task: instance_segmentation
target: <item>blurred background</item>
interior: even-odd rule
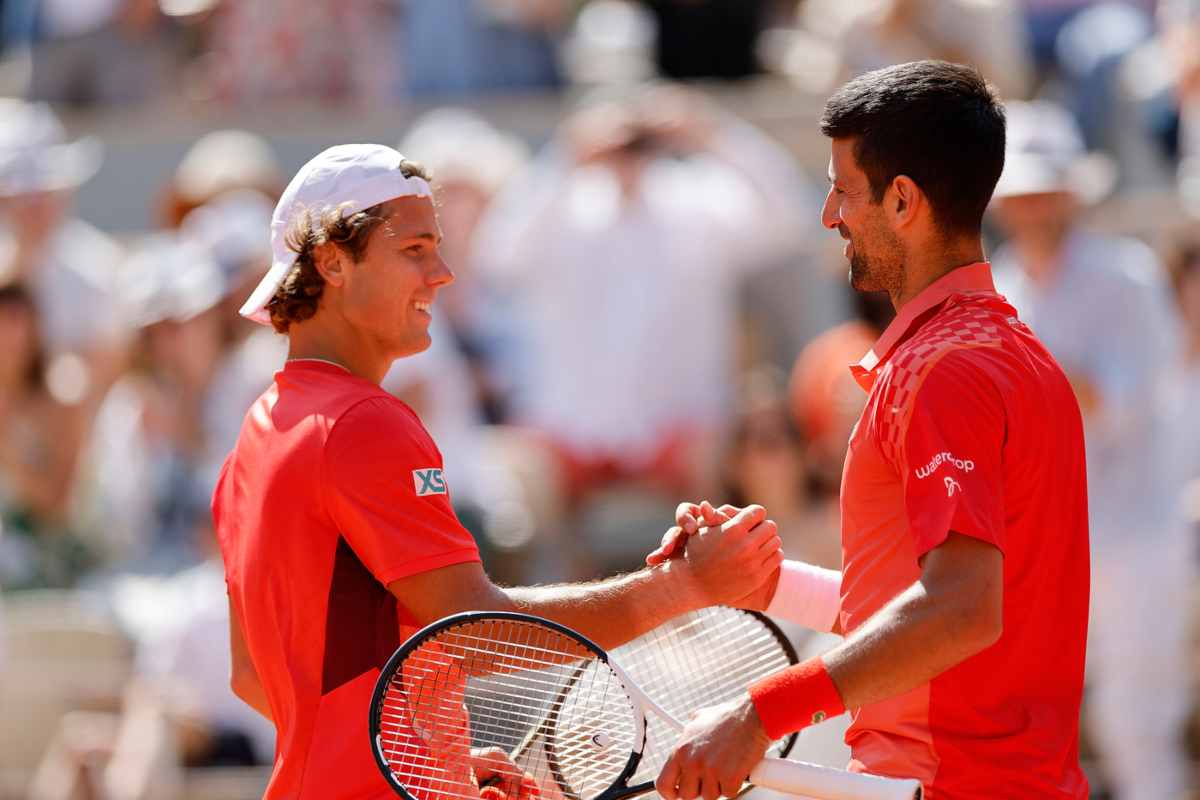
[[[1009,103],[1010,154],[986,233],[998,284],[1069,372],[1085,414],[1092,499],[1093,597],[1083,749],[1096,798],[1198,798],[1196,523],[1200,500],[1200,0],[0,0],[0,798],[235,800],[260,796],[271,767],[274,731],[229,692],[226,594],[207,509],[215,476],[248,407],[284,361],[285,342],[235,313],[269,261],[268,224],[275,198],[298,166],[327,145],[358,140],[392,144],[433,170],[454,286],[440,295],[431,350],[396,364],[384,386],[417,409],[442,449],[455,503],[497,582],[566,581],[637,567],[684,498],[763,503],[780,525],[788,555],[833,567],[840,563],[836,499],[845,442],[865,398],[847,373],[891,319],[888,299],[850,292],[839,238],[818,225],[829,149],[816,124],[827,93],[852,75],[928,56],[976,64]],[[796,756],[844,766],[843,718],[804,732]],[[829,647],[830,637],[790,629],[803,655]]]

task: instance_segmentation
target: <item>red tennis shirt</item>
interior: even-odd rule
[[[454,564],[479,560],[476,544],[452,511],[439,452],[415,413],[399,400],[334,364],[313,360],[291,360],[246,415],[237,444],[223,466],[213,501],[214,525],[224,560],[232,612],[240,623],[255,669],[266,691],[277,730],[276,756],[266,798],[334,798],[382,800],[395,797],[373,762],[367,723],[371,692],[382,665],[417,623],[385,587],[399,578]]]
[[[1071,387],[1054,359],[993,286],[989,264],[979,263],[953,270],[908,303],[852,373],[870,397],[851,438],[843,476],[841,502],[843,554],[841,628],[850,633],[920,576],[920,558],[943,542],[951,531],[990,543],[1004,554],[1003,634],[997,643],[908,693],[853,711],[847,736],[856,768],[883,775],[920,778],[932,800],[975,800],[986,797],[1087,798],[1088,786],[1078,762],[1078,723],[1083,680],[1089,585],[1089,561],[1084,442],[1080,412]]]

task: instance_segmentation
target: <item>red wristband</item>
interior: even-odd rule
[[[758,681],[750,686],[749,693],[767,735],[773,740],[843,713],[845,708],[837,688],[828,673],[820,657],[813,657],[802,663],[788,668]]]

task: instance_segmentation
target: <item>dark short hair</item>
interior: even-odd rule
[[[331,242],[344,251],[356,264],[363,257],[370,235],[383,221],[383,203],[377,204],[356,213],[344,214],[350,203],[301,213],[292,223],[286,234],[287,246],[297,254],[295,264],[266,306],[273,328],[280,333],[287,333],[292,323],[305,321],[316,314],[325,283],[316,266],[314,252],[317,247]],[[431,178],[429,171],[420,163],[404,159],[398,167],[404,177],[419,177],[429,182]]]
[[[996,92],[975,68],[941,61],[929,60],[896,65],[861,75],[839,88],[827,102],[820,122],[822,134],[835,139],[855,138],[854,153],[858,165],[868,177],[875,202],[880,202],[895,177],[905,174],[919,186],[929,200],[936,221],[945,233],[978,234],[983,216],[1004,166],[1006,116]]]

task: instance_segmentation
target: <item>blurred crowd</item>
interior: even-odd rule
[[[779,525],[789,557],[839,567],[837,494],[847,439],[866,398],[845,368],[863,355],[893,316],[888,298],[850,292],[838,238],[818,225],[826,164],[800,158],[794,141],[819,139],[814,119],[784,132],[718,101],[764,83],[814,108],[843,79],[890,63],[934,57],[976,64],[1009,103],[1009,154],[986,231],[997,283],[1069,373],[1085,417],[1091,502],[1093,596],[1085,732],[1087,765],[1099,797],[1157,800],[1199,796],[1197,525],[1200,502],[1200,0],[361,0],[0,0],[0,166],[0,798],[255,797],[273,754],[272,728],[229,693],[225,587],[208,514],[213,483],[248,408],[287,357],[284,339],[236,314],[269,262],[270,213],[292,170],[271,138],[232,128],[205,133],[158,183],[153,215],[136,230],[100,230],[77,213],[72,199],[103,168],[106,142],[61,122],[79,109],[321,107],[340,110],[417,103],[429,109],[386,141],[432,170],[454,287],[439,297],[430,351],[396,363],[383,385],[417,410],[442,450],[454,502],[497,581],[529,583],[584,578],[637,567],[684,498],[763,503]],[[562,97],[562,118],[536,138],[504,129],[479,110],[480,98],[521,93]],[[839,766],[847,760],[837,721],[805,731],[796,754]],[[802,652],[820,652],[827,637],[789,629]]]

